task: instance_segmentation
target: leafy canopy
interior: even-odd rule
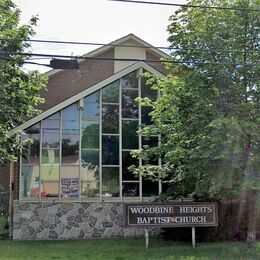
[[[21,68],[27,58],[20,55],[11,55],[10,52],[22,52],[30,47],[30,45],[24,42],[34,35],[33,27],[36,25],[37,19],[36,17],[32,17],[28,25],[19,25],[20,12],[12,2],[11,0],[0,0],[0,163],[7,159],[14,160],[19,153],[21,147],[18,139],[9,136],[8,133],[11,129],[20,124],[27,118],[35,115],[38,111],[35,107],[44,101],[39,95],[39,91],[44,88],[46,81],[37,71],[27,72]]]
[[[152,135],[157,134],[161,136],[160,146],[155,148],[146,148],[138,154],[143,159],[156,156],[162,160],[161,166],[148,165],[140,167],[134,171],[150,178],[172,181],[172,195],[176,197],[183,196],[217,197],[241,195],[248,190],[259,190],[260,158],[260,112],[259,101],[260,97],[259,72],[260,40],[259,41],[260,19],[259,12],[238,11],[209,9],[198,9],[185,7],[178,10],[170,19],[168,30],[170,34],[169,40],[172,47],[179,49],[171,54],[173,59],[184,61],[183,66],[174,66],[167,64],[171,72],[165,79],[151,77],[150,84],[162,94],[155,102],[144,100],[140,101],[144,105],[150,104],[154,108],[151,114],[154,123],[142,130],[142,135]],[[188,4],[197,5],[224,6],[229,7],[259,8],[260,4],[259,0],[215,0],[211,1],[193,0]]]

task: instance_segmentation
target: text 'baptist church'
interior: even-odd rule
[[[143,205],[140,204],[130,205],[129,204],[125,206],[126,218],[126,225],[129,226],[155,226],[217,226],[217,205],[213,203],[209,204],[202,204],[184,205],[179,204],[171,205],[163,205],[159,204]]]

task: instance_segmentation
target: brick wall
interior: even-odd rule
[[[114,61],[94,60],[88,60],[80,63],[80,71],[70,70],[64,70],[50,76],[48,82],[48,90],[41,93],[41,97],[45,98],[45,103],[39,106],[40,110],[44,111],[77,94],[100,82],[114,74]],[[114,58],[114,51],[115,50],[111,49],[96,57]]]
[[[170,73],[170,70],[168,70],[160,63],[151,62],[151,63],[148,62],[149,65],[163,74],[166,75]],[[156,56],[149,52],[146,52],[146,59],[149,60],[158,60],[158,61],[162,58],[157,56]]]
[[[19,168],[20,164],[19,161],[14,163],[13,164],[13,199],[15,200],[19,199],[19,180],[20,176],[19,174],[20,168],[19,170],[20,166]]]

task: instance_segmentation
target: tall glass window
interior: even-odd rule
[[[121,196],[126,199],[130,197],[140,197],[157,196],[159,192],[158,182],[148,181],[133,174],[128,168],[132,165],[147,164],[156,165],[160,162],[158,158],[140,162],[137,158],[131,156],[132,151],[138,149],[144,149],[158,145],[158,136],[147,137],[138,135],[138,130],[143,126],[151,124],[151,115],[152,107],[147,106],[141,107],[136,101],[137,97],[147,97],[154,101],[158,93],[146,84],[146,79],[138,76],[137,71],[134,71],[112,83],[74,103],[25,130],[24,138],[31,138],[21,158],[20,199],[47,199],[51,197],[56,199],[89,201],[98,200],[107,200],[112,199],[117,200]]]
[[[153,181],[147,180],[144,178],[142,178],[142,196],[144,197],[155,196],[159,194],[159,184],[157,181]],[[146,97],[153,101],[155,101],[158,95],[157,91],[152,89],[152,86],[147,83],[147,78],[143,77],[141,80],[141,97],[144,98]],[[152,111],[152,107],[148,106],[142,106],[141,111],[141,122],[142,126],[144,126],[152,124],[151,116],[150,114]],[[153,136],[148,138],[143,136],[142,135],[141,141],[142,139],[142,143],[141,145],[142,149],[151,148],[157,146],[158,146],[158,136]],[[152,158],[148,161],[142,161],[142,165],[158,165],[159,163],[159,159],[157,158]]]
[[[30,142],[24,147],[24,149],[21,161],[21,167],[20,188],[20,198],[22,199],[31,198],[38,199],[39,197],[40,188],[39,169],[40,146],[40,125],[39,123],[32,126],[24,131],[25,134],[22,137],[23,140],[30,138]]]
[[[87,200],[88,198],[99,197],[100,191],[99,192],[100,186],[99,169],[100,161],[99,163],[100,140],[99,135],[100,137],[100,90],[84,98],[84,104],[82,112],[82,117],[81,140],[81,163],[80,161],[81,169],[81,200]]]
[[[138,129],[139,119],[139,105],[136,101],[136,99],[139,95],[140,89],[138,81],[137,72],[135,71],[122,78],[121,82],[122,104],[121,102],[122,110],[122,120],[121,124],[122,128],[122,134],[121,138],[122,146],[122,150],[121,154],[122,158],[122,197],[135,197],[139,196],[139,187],[140,183],[139,180],[139,176],[133,175],[128,168],[132,165],[138,166],[138,159],[132,158],[131,153],[132,150],[139,149],[139,138],[137,133]]]
[[[40,182],[41,188],[41,194],[40,194],[42,198],[55,197],[59,197],[60,193],[60,175],[59,171],[60,163],[60,112],[59,112],[49,117],[42,121],[42,147],[41,168],[41,172],[40,176],[41,178]]]
[[[120,80],[114,82],[101,90],[102,95],[102,161],[101,159],[102,167],[102,196],[105,200],[111,197],[118,197],[120,188],[119,177],[119,130],[120,123],[119,120],[119,104]]]
[[[62,110],[62,152],[60,176],[61,180],[61,195],[62,199],[78,198],[79,196],[79,143],[80,135],[79,137],[80,127],[80,115],[77,102]]]

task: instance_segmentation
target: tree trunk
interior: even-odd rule
[[[248,210],[247,229],[247,242],[249,245],[253,244],[256,240],[256,229],[257,213],[256,202],[257,194],[256,190],[252,190],[248,192],[247,198]]]

